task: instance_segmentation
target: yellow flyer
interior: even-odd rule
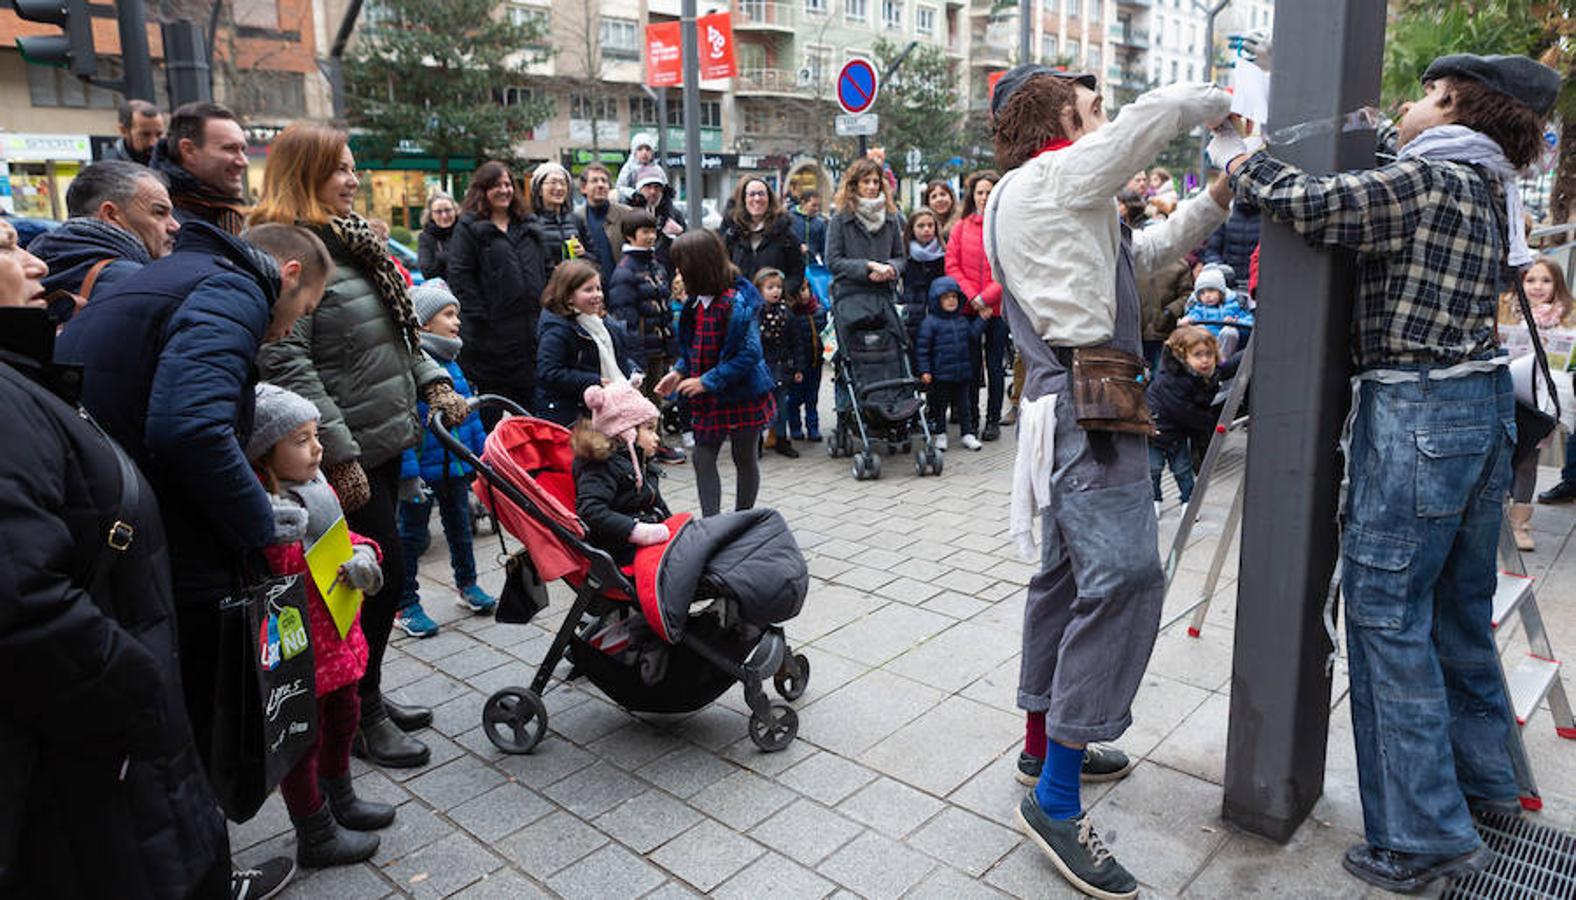
[[[353,550],[346,520],[342,516],[305,553],[308,568],[341,637],[345,637],[363,601],[363,592],[350,586],[339,574],[340,567],[351,559]]]

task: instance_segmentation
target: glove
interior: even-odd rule
[[[416,503],[424,503],[431,495],[431,488],[418,476],[406,479],[401,479],[399,486],[399,500],[403,502]]]
[[[1206,148],[1206,153],[1212,165],[1224,171],[1230,161],[1249,152],[1248,144],[1231,123],[1227,122],[1213,131],[1213,136]]]
[[[308,521],[308,514],[305,508],[286,498],[270,495],[273,510],[274,528],[273,544],[287,544],[304,540]]]
[[[670,533],[666,525],[661,523],[645,523],[637,522],[629,536],[629,541],[638,546],[648,546],[662,543],[670,539]]]
[[[444,424],[452,428],[462,422],[471,413],[466,400],[453,389],[452,385],[446,382],[437,382],[428,386],[425,393],[425,399],[433,411],[442,413]]]
[[[1267,72],[1271,70],[1272,50],[1271,41],[1268,35],[1262,30],[1258,30],[1242,36],[1242,48],[1248,59],[1260,68]]]
[[[370,486],[365,472],[357,460],[352,459],[332,465],[325,471],[325,475],[338,496],[340,504],[344,512],[349,513],[359,509],[370,500]]]
[[[354,547],[351,559],[340,566],[340,573],[348,585],[369,595],[377,594],[383,587],[383,574],[375,552],[369,545],[359,544]]]
[[[635,371],[628,379],[631,386],[637,390],[642,387],[644,378],[644,371]]]

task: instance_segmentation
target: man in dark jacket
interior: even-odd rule
[[[183,225],[192,221],[204,221],[237,236],[245,227],[244,209],[245,177],[249,163],[246,153],[247,139],[234,113],[223,105],[207,102],[184,104],[173,112],[167,136],[156,143],[149,165],[168,179],[176,217]]]
[[[118,111],[118,127],[121,137],[104,152],[103,159],[130,162],[145,166],[149,164],[154,146],[165,134],[165,120],[156,106],[144,100],[132,99],[121,104]]]
[[[129,161],[104,161],[87,166],[73,180],[66,194],[69,219],[58,228],[35,239],[28,249],[47,263],[50,271],[44,287],[80,295],[84,300],[171,251],[178,225],[163,175]]]
[[[1203,256],[1206,263],[1223,263],[1231,267],[1237,279],[1246,279],[1250,271],[1252,255],[1259,242],[1261,223],[1261,210],[1252,200],[1239,197],[1232,202],[1232,208],[1228,220],[1212,234],[1205,246]]]
[[[0,705],[0,894],[9,897],[224,897],[230,874],[226,827],[197,756],[182,699],[176,649],[176,627],[165,541],[154,493],[134,469],[121,467],[111,444],[72,407],[81,373],[50,363],[55,327],[42,308],[0,308],[0,414],[16,436],[0,445],[0,681],[9,686]],[[120,541],[106,546],[105,534],[121,522]]]
[[[611,172],[600,163],[590,163],[580,173],[581,191],[585,201],[577,208],[577,214],[582,217],[586,225],[589,242],[588,250],[601,269],[604,286],[610,283],[620,259],[619,249],[622,244],[622,221],[632,208],[611,198]]]

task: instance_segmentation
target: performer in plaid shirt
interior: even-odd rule
[[[1516,181],[1540,153],[1543,127],[1560,88],[1559,74],[1527,58],[1454,55],[1435,60],[1423,76],[1424,97],[1408,106],[1386,146],[1397,159],[1374,170],[1313,177],[1266,154],[1249,155],[1233,130],[1219,129],[1209,152],[1231,174],[1236,195],[1257,202],[1267,216],[1290,224],[1310,242],[1357,250],[1360,276],[1356,301],[1354,405],[1349,424],[1342,544],[1352,718],[1367,842],[1346,852],[1344,868],[1362,880],[1393,891],[1414,892],[1437,878],[1475,872],[1491,857],[1472,826],[1472,812],[1519,812],[1518,788],[1505,747],[1510,723],[1490,621],[1497,546],[1515,436],[1514,391],[1496,340],[1496,303],[1506,269],[1530,263]]]

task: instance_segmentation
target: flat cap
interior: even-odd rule
[[[1546,116],[1553,108],[1561,87],[1561,77],[1556,71],[1528,57],[1520,55],[1494,55],[1454,54],[1440,57],[1433,61],[1422,76],[1424,82],[1444,77],[1471,79],[1526,105],[1541,116]]]
[[[1098,90],[1097,76],[1090,73],[1079,73],[1064,71],[1040,64],[1023,64],[1010,69],[997,81],[991,96],[991,112],[993,116],[998,115],[1012,93],[1033,78],[1043,75],[1072,80],[1092,90]]]

